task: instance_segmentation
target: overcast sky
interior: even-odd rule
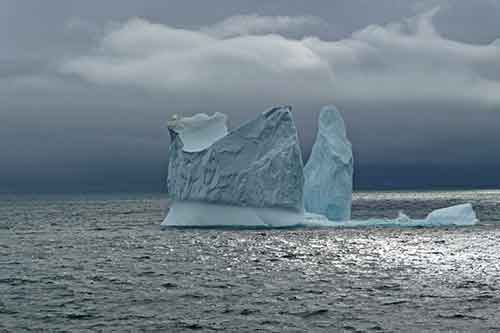
[[[355,183],[357,188],[476,186],[500,187],[500,0],[414,1],[386,0],[303,1],[293,0],[216,0],[212,1],[184,0],[33,1],[25,0],[0,0],[0,191],[46,192],[69,191],[160,191],[167,158],[168,135],[164,125],[172,114],[190,115],[199,112],[228,114],[233,128],[275,104],[292,104],[306,158],[316,132],[316,119],[322,104],[336,104],[344,114],[355,155]]]

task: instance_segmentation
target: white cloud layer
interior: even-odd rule
[[[352,34],[350,38],[336,41],[327,41],[314,37],[295,39],[279,35],[285,31],[298,30],[312,24],[323,24],[320,20],[308,17],[281,17],[237,16],[198,30],[179,29],[138,19],[132,19],[115,27],[103,36],[97,49],[86,55],[66,60],[60,67],[61,73],[77,75],[91,82],[106,85],[131,85],[162,93],[189,98],[193,96],[211,96],[216,98],[274,96],[286,101],[286,97],[305,101],[316,100],[320,102],[351,101],[370,103],[403,102],[440,102],[469,103],[500,107],[500,39],[488,45],[475,45],[446,39],[437,33],[431,20],[438,9],[419,16],[383,26],[373,25]]]
[[[295,17],[285,16],[261,16],[255,15],[241,15],[233,16],[211,26],[205,27],[199,30],[215,37],[224,38],[246,35],[254,35],[285,32],[301,32],[310,28],[320,27],[326,25],[320,18],[312,16],[299,16]]]

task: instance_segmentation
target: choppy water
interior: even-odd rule
[[[203,230],[159,230],[164,213],[159,196],[0,196],[0,331],[161,331],[178,332],[196,330],[320,332],[345,331],[454,331],[475,332],[500,330],[500,191],[471,192],[376,192],[356,194],[353,209],[355,219],[377,216],[395,217],[400,209],[415,217],[422,217],[433,209],[465,202],[473,202],[482,223],[475,227],[432,229],[383,229]]]

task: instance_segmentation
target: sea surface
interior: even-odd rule
[[[196,229],[159,229],[165,213],[165,201],[160,194],[35,196],[0,195],[0,332],[45,331],[99,332],[116,331],[208,332],[225,330],[231,332],[356,332],[379,331],[427,332],[440,331],[477,332],[500,331],[500,191],[407,192],[364,192],[355,194],[353,217],[359,219],[374,217],[396,217],[400,209],[413,217],[423,217],[433,209],[468,202],[472,202],[481,222],[478,226],[437,228],[291,229],[280,230]]]

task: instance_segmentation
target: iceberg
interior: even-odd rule
[[[333,106],[326,106],[321,110],[318,123],[318,130],[316,140],[312,148],[311,155],[304,168],[304,207],[307,212],[323,215],[333,221],[346,221],[350,219],[351,211],[353,180],[353,157],[351,144],[347,138],[344,122],[338,110]]]
[[[429,214],[425,220],[427,224],[434,226],[445,225],[472,225],[477,223],[478,219],[474,210],[472,204],[468,203],[440,209],[434,211]]]
[[[168,123],[170,138],[167,191],[171,204],[161,227],[223,227],[268,228],[293,227],[336,228],[377,227],[422,227],[465,226],[477,224],[478,220],[471,204],[464,204],[435,210],[422,219],[413,219],[402,213],[396,219],[384,219],[350,220],[352,196],[353,158],[351,145],[347,138],[344,122],[339,112],[332,106],[324,107],[320,113],[317,137],[312,149],[311,156],[304,168],[297,132],[289,106],[279,106],[264,112],[255,119],[232,131],[228,131],[226,123],[227,117],[221,113],[216,113],[211,116],[204,114],[181,118],[174,116]]]
[[[280,215],[279,224],[297,224],[297,218],[303,219],[303,164],[297,131],[291,113],[291,106],[279,106],[264,112],[255,119],[228,133],[225,125],[225,116],[217,116],[197,115],[192,117],[172,120],[168,125],[171,138],[167,183],[167,193],[173,203],[167,216],[162,225],[180,225],[187,224],[218,225],[227,218],[231,220],[233,225],[251,223],[245,220],[251,215],[265,224],[273,225],[273,219],[261,216]],[[207,218],[215,218],[221,214],[221,221],[207,221]],[[267,214],[270,209],[277,209],[276,214]],[[223,214],[223,207],[227,207],[227,214]],[[239,210],[234,207],[246,208]]]

